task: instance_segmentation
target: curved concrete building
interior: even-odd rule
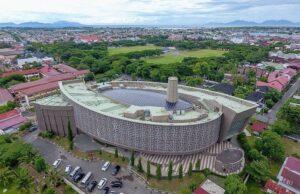
[[[127,149],[152,154],[182,155],[196,153],[205,149],[219,141],[223,141],[237,134],[241,131],[255,111],[257,105],[253,103],[238,98],[207,90],[179,85],[170,84],[172,92],[172,99],[175,99],[173,89],[178,90],[178,97],[175,102],[171,103],[167,102],[168,97],[168,84],[151,82],[116,81],[104,84],[93,85],[87,85],[79,80],[72,81],[59,82],[61,96],[55,96],[66,103],[61,105],[63,110],[67,107],[72,108],[74,121],[74,127],[73,131],[85,133],[102,142]],[[38,125],[43,130],[49,129],[48,125],[54,126],[59,119],[53,119],[47,123],[38,115],[46,109],[49,111],[48,106],[54,106],[50,103],[45,103],[46,99],[40,99],[35,104],[37,111]],[[58,128],[57,134],[64,135]]]

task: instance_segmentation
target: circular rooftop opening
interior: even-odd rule
[[[179,99],[178,99],[176,103],[168,103],[166,100],[166,96],[165,94],[147,90],[131,89],[127,89],[120,88],[116,89],[106,90],[100,93],[103,95],[113,100],[114,100],[123,104],[141,106],[166,107],[166,110],[184,110],[188,109],[192,107],[192,104],[183,100]]]
[[[216,160],[218,160],[224,164],[230,164],[235,163],[239,161],[243,158],[243,154],[244,155],[242,150],[235,148],[230,148],[225,150],[224,150],[219,154],[217,155]]]

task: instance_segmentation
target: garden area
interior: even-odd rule
[[[187,57],[194,57],[198,58],[207,57],[219,57],[223,55],[226,51],[219,50],[205,49],[199,49],[195,50],[185,50],[171,51],[165,54],[158,56],[144,58],[145,61],[149,63],[160,64],[166,64],[173,63],[182,62],[183,59]]]
[[[24,194],[34,193],[51,194],[62,193],[75,194],[76,192],[70,187],[65,184],[62,179],[60,174],[59,174],[46,164],[43,158],[32,148],[30,144],[25,143],[15,135],[4,135],[0,137],[0,191],[4,193],[13,194]]]
[[[109,55],[114,55],[127,53],[132,52],[148,50],[161,49],[161,47],[150,44],[146,45],[129,46],[113,47],[108,47],[108,51]]]

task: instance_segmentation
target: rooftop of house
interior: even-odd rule
[[[7,103],[9,101],[13,101],[14,99],[12,95],[11,95],[7,89],[1,88],[0,89],[0,105]]]
[[[300,180],[299,182],[300,176],[300,159],[293,157],[287,157],[284,162],[277,177],[281,183],[283,183],[299,191],[300,191]]]

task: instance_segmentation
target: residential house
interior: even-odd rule
[[[300,193],[300,159],[293,157],[287,157],[284,162],[277,176],[278,182],[278,184],[286,188],[287,189],[292,191],[296,193]]]

